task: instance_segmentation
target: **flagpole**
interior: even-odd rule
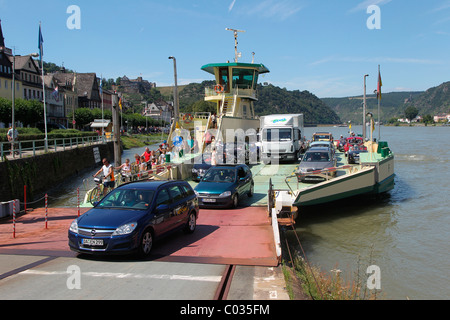
[[[378,135],[378,142],[380,141],[381,137],[381,125],[380,114],[381,96],[381,78],[380,69],[380,65],[378,65],[378,73],[379,77],[378,79],[379,83],[378,88],[379,92],[378,93]]]
[[[40,56],[41,68],[42,76],[43,96],[44,116],[45,140],[44,138],[45,153],[46,152],[48,152],[48,144],[47,125],[46,104],[46,99],[45,84],[44,77],[43,56],[43,39],[41,29],[41,21],[39,24],[39,44]]]
[[[103,96],[102,79],[103,79],[101,74],[100,85],[101,98],[102,112],[102,140],[103,142],[104,134],[104,107]]]

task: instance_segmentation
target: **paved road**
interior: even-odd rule
[[[236,265],[227,299],[240,300],[288,300],[281,268],[270,266],[276,261],[267,239],[268,226],[263,221],[264,211],[243,209],[214,211],[203,210],[198,222],[198,229],[193,235],[177,234],[158,242],[151,259],[145,260],[136,260],[130,257],[94,257],[76,254],[67,248],[67,228],[77,214],[77,210],[69,208],[53,208],[49,213],[48,229],[44,229],[43,209],[39,209],[18,218],[16,229],[16,239],[11,236],[12,226],[10,220],[0,221],[0,300],[21,300],[25,299],[72,300],[94,299],[109,300],[213,300],[229,264]],[[262,225],[253,225],[260,220]],[[253,256],[257,251],[258,257]]]

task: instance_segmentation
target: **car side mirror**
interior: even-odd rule
[[[99,204],[99,201],[95,201],[93,204],[94,208],[95,207]]]
[[[165,204],[160,204],[162,205],[157,206],[156,210],[157,214],[159,212],[167,211],[169,209],[169,205]]]

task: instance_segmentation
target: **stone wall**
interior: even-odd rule
[[[105,144],[78,148],[61,152],[53,152],[29,158],[2,162],[0,164],[0,201],[8,201],[12,199],[19,199],[23,201],[24,197],[23,193],[25,184],[27,187],[27,198],[30,202],[35,197],[83,170],[89,168],[98,167],[94,155],[94,148],[98,148],[100,158],[108,158],[112,163],[114,159],[114,144],[112,142]]]

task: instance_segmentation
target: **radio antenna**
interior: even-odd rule
[[[244,33],[246,31],[240,30],[235,29],[227,28],[224,30],[231,31],[234,33],[235,43],[235,61],[237,64],[238,60],[238,59],[241,55],[242,54],[238,53],[237,47],[238,43],[237,39],[238,37],[238,32]]]

